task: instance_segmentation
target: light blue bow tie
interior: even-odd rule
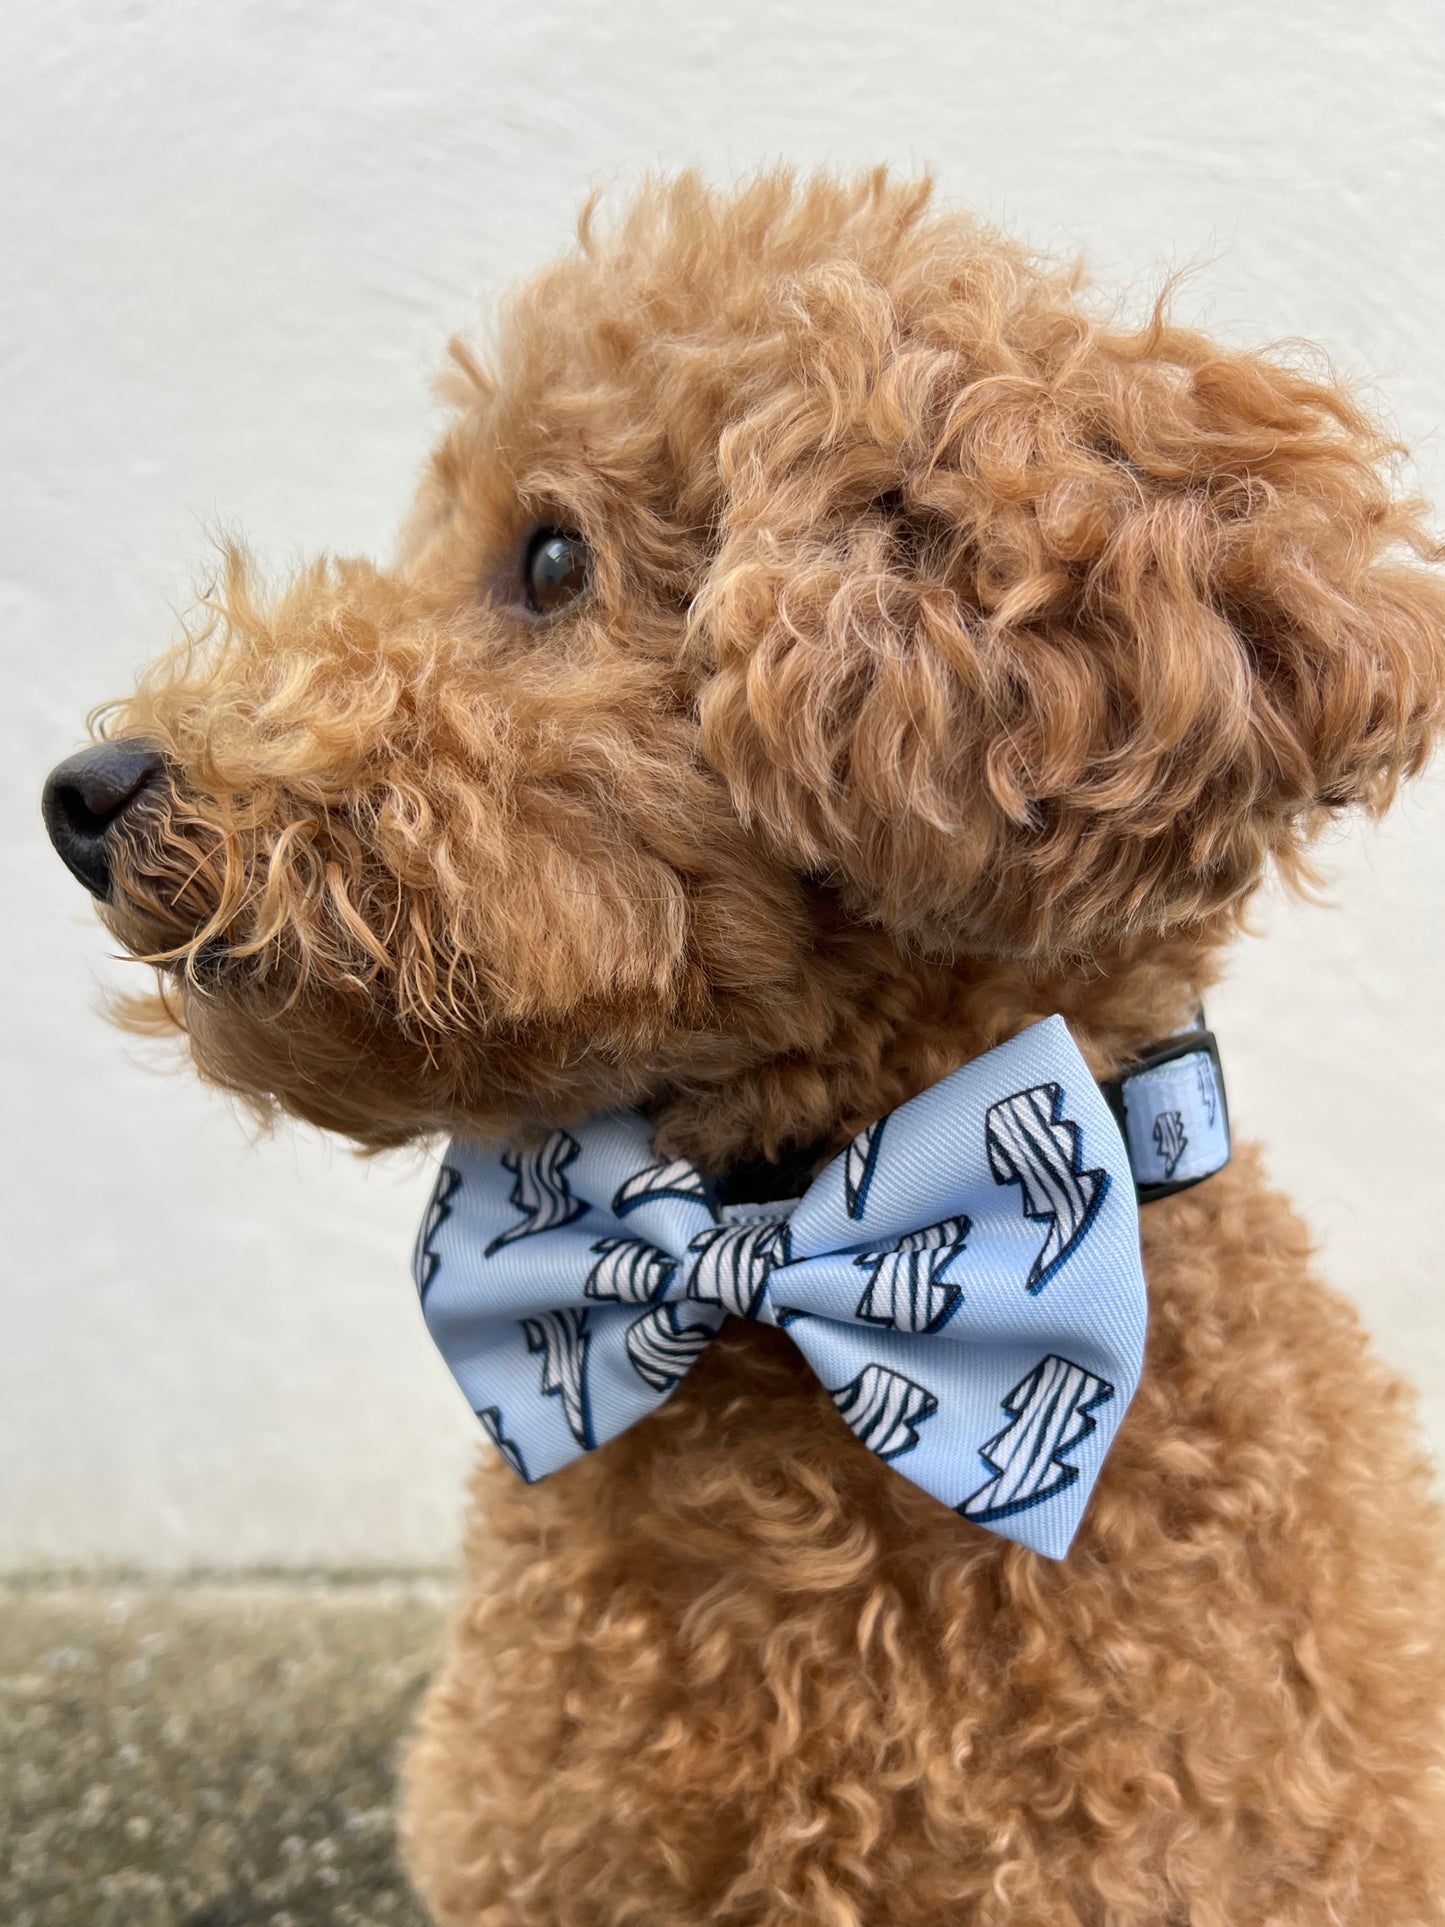
[[[687,1160],[656,1156],[643,1118],[623,1112],[551,1134],[536,1151],[494,1154],[459,1140],[449,1148],[416,1249],[416,1274],[427,1326],[496,1447],[522,1477],[537,1480],[617,1436],[665,1400],[731,1314],[786,1328],[860,1441],[935,1497],[967,1518],[1056,1559],[1064,1556],[1140,1376],[1147,1314],[1133,1175],[1119,1128],[1061,1018],[1051,1018],[992,1050],[869,1127],[815,1179],[796,1206],[714,1208],[705,1181]]]

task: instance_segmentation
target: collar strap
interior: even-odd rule
[[[1231,1140],[1226,1093],[1217,1044],[1201,1013],[1192,1029],[1152,1046],[1112,1078],[1101,1082],[1101,1089],[1121,1128],[1134,1176],[1139,1204],[1148,1204],[1194,1186],[1222,1169],[1231,1159]]]

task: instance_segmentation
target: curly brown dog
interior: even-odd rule
[[[393,567],[322,563],[267,601],[234,556],[200,633],[159,665],[51,791],[52,830],[126,948],[161,965],[161,992],[132,1021],[181,1028],[203,1077],[375,1147],[451,1130],[490,1141],[633,1104],[708,1174],[811,1147],[822,1161],[871,1121],[1037,1019],[1060,1012],[1101,1079],[1188,1023],[1266,868],[1303,878],[1310,838],[1351,804],[1378,811],[1427,755],[1445,703],[1445,596],[1417,507],[1392,492],[1384,433],[1329,376],[1281,356],[1230,352],[1158,315],[1132,330],[1092,311],[1073,276],[881,175],[858,183],[766,177],[727,197],[687,179],[655,189],[514,300],[489,363],[454,348],[455,409]],[[1312,1273],[1308,1235],[1247,1151],[1200,1187],[1141,1211],[1151,1314],[1145,1376],[1067,1560],[1055,1564],[962,1520],[862,1450],[784,1333],[734,1321],[656,1418],[535,1488],[482,1452],[466,1599],[407,1766],[406,1835],[418,1888],[446,1924],[817,1923],[819,1927],[1401,1926],[1445,1920],[1442,1543],[1403,1387],[1373,1359],[1353,1311]]]

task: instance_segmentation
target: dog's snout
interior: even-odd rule
[[[134,739],[96,744],[66,759],[51,772],[42,791],[42,813],[51,842],[72,873],[98,898],[107,898],[111,884],[109,845],[113,833],[164,770],[163,758],[147,744]]]

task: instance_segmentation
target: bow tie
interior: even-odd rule
[[[449,1147],[416,1249],[416,1276],[428,1329],[496,1447],[521,1476],[535,1481],[621,1433],[664,1402],[731,1314],[785,1328],[862,1444],[962,1516],[1055,1559],[1064,1556],[1140,1376],[1147,1316],[1133,1171],[1118,1124],[1060,1017],[1050,1018],[985,1054],[867,1128],[815,1178],[796,1205],[716,1209],[708,1183],[687,1160],[656,1155],[644,1119],[621,1112],[550,1134],[536,1150],[494,1153],[460,1140]]]

